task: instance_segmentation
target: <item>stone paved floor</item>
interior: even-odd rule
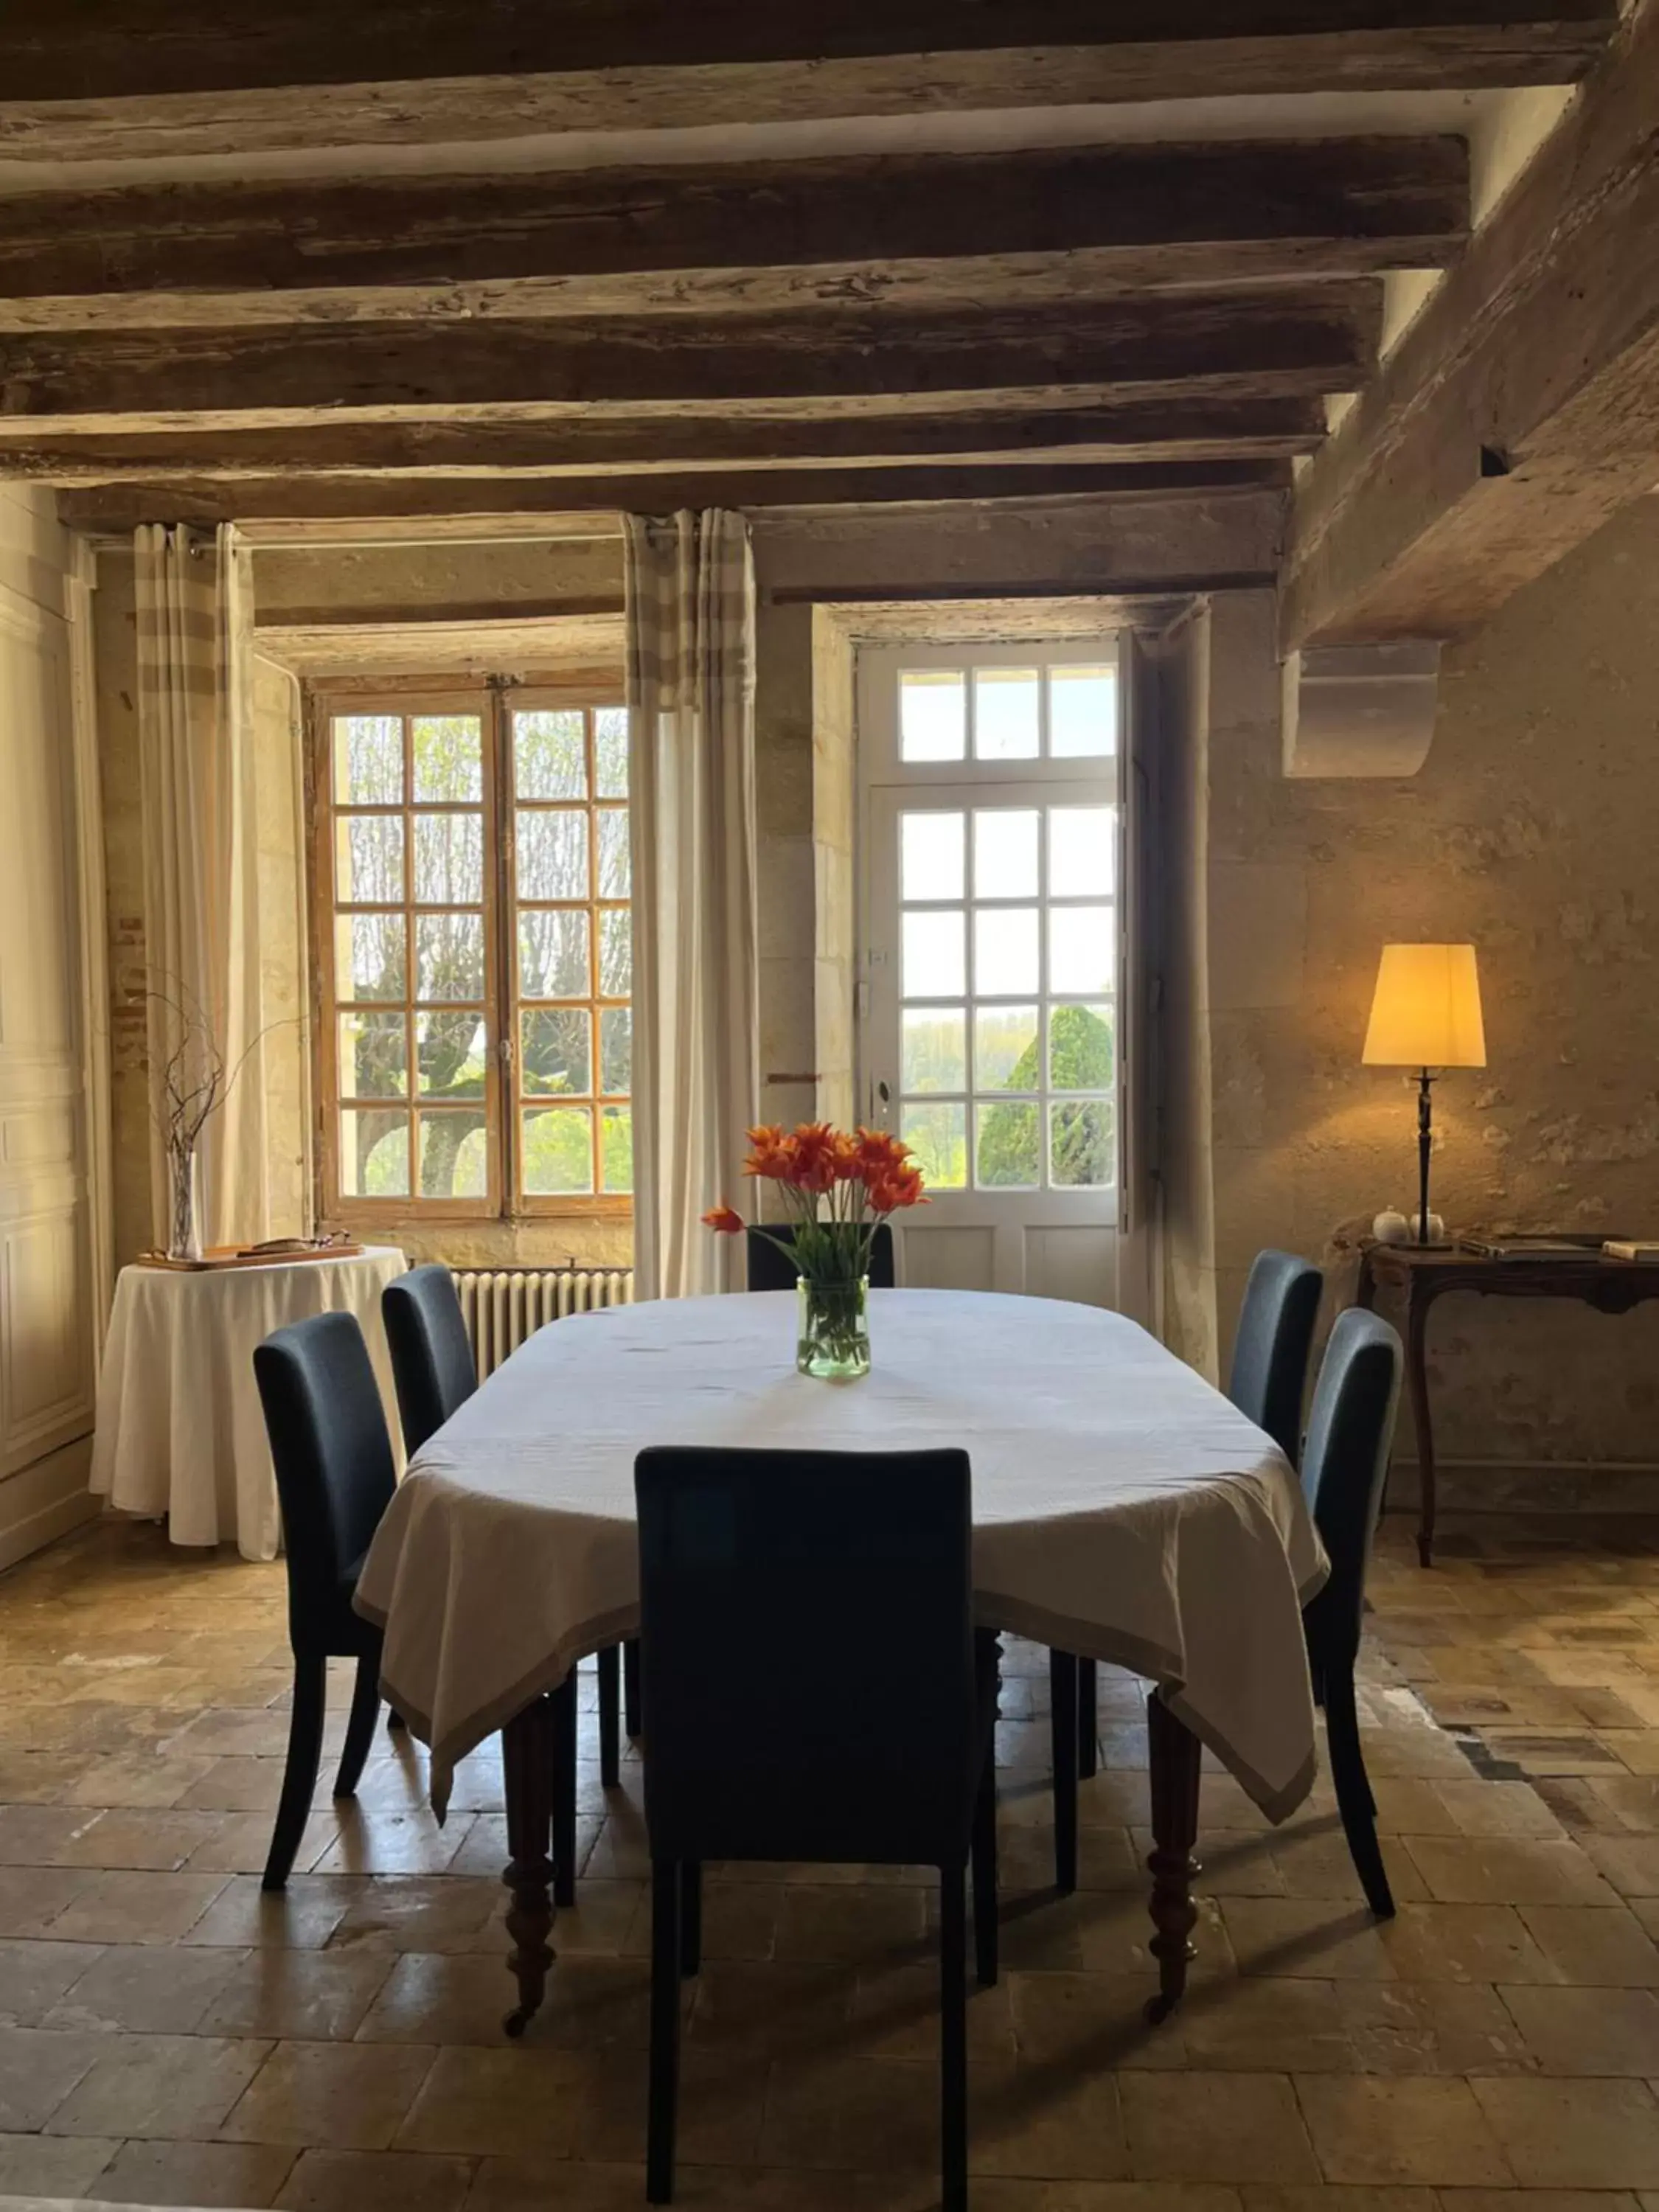
[[[1200,1961],[1185,2010],[1160,2031],[1146,2028],[1145,1738],[1139,1685],[1103,1679],[1103,1774],[1085,1790],[1084,1890],[1063,1904],[1045,1893],[1050,1852],[1041,1655],[1013,1647],[1002,1723],[1004,1981],[970,2003],[975,2212],[1496,2212],[1524,2186],[1534,2212],[1659,2211],[1659,1529],[1470,1521],[1449,1530],[1441,1566],[1424,1575],[1391,1528],[1376,1566],[1366,1740],[1400,1917],[1381,1929],[1364,1911],[1327,1790],[1273,1834],[1228,1777],[1206,1772]],[[286,1735],[281,1570],[169,1552],[155,1529],[104,1523],[0,1580],[0,2191],[147,2202],[418,2212],[609,2212],[641,2204],[647,1925],[637,1769],[608,1801],[586,1765],[580,1907],[560,1920],[550,2001],[521,2047],[503,2042],[502,1806],[495,1746],[467,1761],[445,1830],[423,1810],[421,1757],[382,1738],[355,1808],[320,1800],[287,1900],[261,1900],[258,1883]],[[934,2201],[935,2027],[926,1881],[755,1869],[708,1885],[705,1972],[688,1996],[680,2201],[758,2212],[917,2212]]]

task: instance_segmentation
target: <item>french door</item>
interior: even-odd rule
[[[1121,1234],[1125,980],[1121,708],[1114,640],[992,647],[869,649],[860,657],[864,962],[860,993],[861,1100],[867,1119],[895,1130],[913,1149],[928,1184],[928,1208],[902,1218],[902,1279],[908,1283],[1030,1292],[1111,1306],[1123,1302]]]

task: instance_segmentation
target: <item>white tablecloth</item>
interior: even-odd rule
[[[1305,1796],[1314,1772],[1314,1721],[1299,1605],[1322,1581],[1326,1565],[1293,1473],[1273,1443],[1197,1376],[1123,1316],[1060,1302],[938,1291],[891,1291],[872,1295],[872,1374],[854,1384],[826,1384],[794,1371],[794,1294],[747,1295],[620,1308],[563,1320],[532,1338],[417,1454],[370,1548],[357,1601],[386,1627],[383,1686],[432,1749],[433,1802],[441,1811],[453,1763],[590,1650],[635,1630],[639,1610],[633,1463],[641,1447],[668,1443],[871,1450],[961,1444],[972,1459],[975,1607],[981,1621],[1146,1674],[1273,1819],[1284,1817]]]
[[[372,1246],[360,1255],[196,1273],[129,1266],[119,1275],[100,1382],[90,1488],[124,1511],[168,1518],[170,1539],[179,1545],[213,1545],[233,1539],[247,1559],[270,1560],[280,1548],[280,1520],[274,1476],[251,1358],[256,1345],[277,1328],[326,1310],[351,1310],[363,1327],[396,1442],[398,1434],[392,1381],[380,1309],[381,1290],[407,1267],[401,1250]]]

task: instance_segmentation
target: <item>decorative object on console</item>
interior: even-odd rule
[[[1377,1243],[1389,1245],[1403,1243],[1410,1240],[1412,1233],[1411,1225],[1403,1213],[1394,1208],[1386,1208],[1376,1216],[1372,1224],[1372,1236]]]
[[[1471,945],[1392,944],[1383,946],[1362,1059],[1364,1065],[1418,1068],[1419,1201],[1413,1226],[1420,1248],[1439,1242],[1444,1228],[1430,1212],[1429,1194],[1432,1127],[1431,1086],[1436,1071],[1455,1066],[1485,1066],[1486,1050],[1475,951]]]

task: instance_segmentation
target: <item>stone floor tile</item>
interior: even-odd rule
[[[1193,2082],[1177,2075],[1148,2072],[1121,2075],[1119,2085],[1132,2173],[1139,2179],[1286,2184],[1316,2182],[1320,2172],[1289,2076],[1270,2073],[1217,2073],[1205,2079],[1201,2095],[1194,2095]]]
[[[54,1863],[111,1869],[172,1871],[185,1865],[222,1825],[219,1816],[210,1813],[159,1808],[127,1809],[115,1808],[83,1820],[81,1826],[58,1851]]]
[[[393,1962],[387,1955],[370,1950],[343,1953],[261,1945],[249,1952],[218,1991],[201,2025],[203,2033],[230,2036],[257,2036],[298,2043],[349,2039],[356,2034]]]
[[[0,2029],[0,2131],[24,2132],[42,2128],[88,2074],[100,2053],[101,2039],[93,2035],[9,2027]]]
[[[1530,2070],[1534,2063],[1511,2017],[1494,1990],[1484,1984],[1419,1981],[1389,1983],[1346,1982],[1337,1985],[1338,2009],[1356,2062],[1348,2070],[1382,2075],[1459,2075]]]
[[[1317,1979],[1394,1979],[1396,1969],[1369,1913],[1330,1902],[1277,1898],[1228,1898],[1222,1907],[1228,1939],[1241,1974],[1292,1976]]]
[[[186,1946],[237,1947],[265,1946],[319,1949],[326,1945],[349,1910],[364,1897],[368,1886],[363,1878],[295,1875],[281,1893],[264,1893],[258,1876],[233,1876],[227,1881],[216,1898],[181,1940]]]
[[[775,1929],[774,1955],[781,1960],[877,1961],[920,1952],[927,1939],[927,1897],[922,1889],[894,1885],[875,1887],[784,1886]]]
[[[527,2045],[518,2048],[447,2048],[438,2051],[397,2132],[398,2148],[434,2154],[532,2159],[538,2161],[569,2158],[590,2083],[590,2069],[576,2054]]]
[[[263,1872],[270,1848],[273,1815],[264,1812],[202,1815],[215,1824],[185,1863],[191,1870],[252,1875]],[[338,1836],[338,1819],[331,1811],[318,1810],[308,1818],[295,1853],[294,1868],[301,1874],[310,1872]]]
[[[1644,1930],[1635,1914],[1627,1907],[1596,1908],[1559,1906],[1525,1906],[1520,1916],[1551,1968],[1551,1979],[1576,1985],[1659,1987],[1659,1946]]]
[[[56,1942],[47,1940],[0,1942],[0,2026],[36,2026],[64,1991],[81,1978],[101,1954],[95,1947]]]
[[[1594,1834],[1583,1838],[1583,1850],[1615,1892],[1626,1899],[1659,1897],[1659,1836]]]
[[[1515,2176],[1467,2082],[1460,2080],[1311,2075],[1297,2078],[1297,2091],[1324,2178],[1342,2184],[1451,2185],[1501,2185]]]
[[[330,1948],[374,1947],[397,1951],[444,1952],[484,1950],[503,1956],[507,1945],[500,1926],[507,1896],[500,1883],[459,1877],[392,1875],[367,1879],[358,1877],[355,1896],[329,1939]]]
[[[1406,1838],[1406,1846],[1437,1901],[1453,1904],[1610,1905],[1615,1900],[1595,1866],[1574,1841],[1531,1837]]]
[[[857,1972],[847,2005],[848,2038],[865,2056],[939,2061],[939,1968],[931,1960],[875,1966]],[[1011,2062],[1017,2052],[1014,2016],[1016,1977],[1004,1974],[995,1986],[982,1989],[969,1977],[968,2016],[968,2045],[970,2057],[976,2060]]]
[[[59,1939],[107,1943],[171,1943],[186,1934],[224,1889],[228,1877],[219,1873],[117,1871],[98,1875],[78,1892],[52,1923],[52,1933]]]
[[[1528,1836],[1559,1838],[1564,1833],[1559,1820],[1529,1783],[1522,1781],[1445,1780],[1432,1785],[1460,1834],[1471,1837]],[[1415,1835],[1443,1832],[1407,1826],[1403,1832]]]
[[[277,2045],[219,2130],[228,2140],[319,2148],[384,2150],[390,2147],[433,2063],[434,2053],[429,2047],[408,2048],[309,2041]],[[234,2049],[259,2049],[258,2045],[233,2045]]]
[[[1522,2197],[1513,2191],[1449,2189],[1438,2191],[1442,2212],[1638,2212],[1638,2199],[1633,2192],[1543,2189],[1528,2186]]]
[[[1248,2186],[1243,2191],[1243,2212],[1438,2212],[1437,2196],[1443,2200],[1447,2194],[1414,2186],[1379,2186],[1323,2185],[1288,2188]],[[1507,2212],[1519,2212],[1519,2208],[1511,2202]]]
[[[243,1954],[235,1951],[192,1952],[177,1947],[113,1946],[101,1950],[82,1948],[85,1970],[60,1996],[44,2023],[56,2028],[127,2031],[133,2033],[190,2034],[201,2026],[204,2014],[236,1970]]]
[[[94,2058],[81,2082],[46,2122],[51,2132],[165,2138],[203,2138],[213,2136],[264,2061],[270,2046],[262,2043],[216,2040],[204,2037],[106,2033],[94,2038]]]
[[[441,1828],[430,1811],[423,1808],[407,1813],[385,1813],[346,1807],[340,1813],[337,1836],[316,1863],[316,1872],[380,1875],[441,1875],[448,1869],[465,1844],[472,1825],[470,1816],[453,1815]],[[499,1880],[500,1865],[497,1862],[489,1870]]]
[[[1622,2075],[1645,2078],[1659,2073],[1659,1996],[1650,1988],[1550,1989],[1508,1988],[1499,1991],[1538,2067],[1546,2074],[1568,2075]]]
[[[153,2206],[209,2207],[228,2205],[258,2208],[272,2205],[295,2160],[292,2148],[200,2142],[134,2141],[124,2144],[95,2182],[98,2201]]]
[[[1441,1981],[1472,1983],[1521,1982],[1553,1978],[1546,1959],[1528,1931],[1520,1913],[1509,1905],[1402,1905],[1395,1919],[1378,1924],[1378,1938],[1399,1978],[1409,1981]]]
[[[1534,2077],[1524,2080],[1475,2078],[1470,2086],[1516,2170],[1532,2186],[1592,2189],[1659,2189],[1659,2102],[1644,2082],[1623,2080],[1553,2080]]]
[[[88,1762],[76,1761],[77,1773],[62,1797],[64,1804],[90,1808],[171,1808],[215,1764],[210,1757],[143,1750],[107,1755]],[[0,1790],[4,1789],[3,1777],[0,1775]]]
[[[51,2199],[72,2198],[90,2193],[96,2180],[120,2146],[116,2139],[54,2137],[34,2133],[0,2133],[0,2193],[9,2197],[38,2197]]]
[[[302,2153],[288,2174],[275,2201],[286,2212],[362,2212],[364,2206],[397,2207],[397,2212],[459,2212],[471,2189],[477,2162],[471,2159],[403,2151],[335,2151],[311,2149]],[[551,2202],[563,2203],[564,2194],[544,2169],[542,2179],[544,2209]]]
[[[0,1938],[30,1938],[43,1936],[75,1901],[94,1886],[99,1876],[85,1870],[21,1867],[0,1869]]]

